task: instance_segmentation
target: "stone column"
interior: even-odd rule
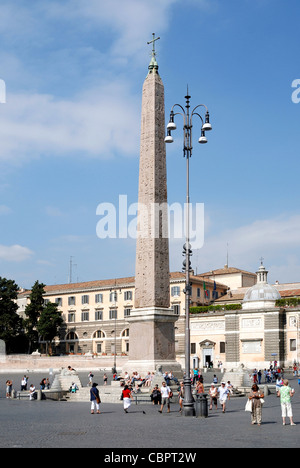
[[[177,318],[170,307],[170,283],[167,194],[165,134],[164,91],[163,83],[157,71],[158,67],[154,58],[149,67],[149,73],[144,83],[142,101],[139,188],[139,199],[136,253],[135,298],[135,308],[131,312],[129,319],[130,328],[129,335],[130,342],[128,366],[133,370],[148,371],[154,371],[157,365],[161,365],[168,370],[174,370],[178,365],[175,359],[175,333],[174,324]]]

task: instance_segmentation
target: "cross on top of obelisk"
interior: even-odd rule
[[[155,45],[156,41],[160,39],[160,37],[155,38],[155,33],[154,33],[152,34],[153,38],[152,40],[147,42],[148,45],[152,44],[152,50],[151,57],[152,55],[151,61],[148,68],[149,68],[149,73],[152,73],[153,69],[155,69],[157,73],[158,67],[158,65],[156,60],[156,56],[157,54],[155,49]]]
[[[152,44],[151,43],[153,44],[152,51],[152,57],[156,57],[155,42],[161,38],[159,37],[155,38],[155,33],[152,34],[153,38],[152,40],[147,42],[148,45]]]

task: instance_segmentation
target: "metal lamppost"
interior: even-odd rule
[[[117,364],[116,360],[117,356],[117,294],[118,296],[117,290],[116,279],[115,281],[115,287],[114,291],[110,290],[111,294],[113,294],[114,304],[114,310],[113,308],[114,314],[114,362],[113,373],[117,373]]]
[[[186,242],[183,248],[183,254],[185,257],[183,264],[183,270],[186,274],[185,295],[185,312],[186,316],[185,321],[185,374],[184,381],[185,393],[183,406],[184,408],[184,416],[195,416],[194,401],[192,394],[190,370],[190,359],[191,355],[190,342],[190,306],[192,290],[190,280],[191,263],[190,258],[192,255],[192,251],[190,243],[190,205],[189,182],[189,161],[192,155],[192,137],[193,117],[198,116],[202,122],[201,129],[201,135],[198,141],[201,145],[207,143],[205,132],[213,129],[209,121],[209,113],[207,107],[202,104],[196,106],[190,114],[190,96],[187,89],[185,110],[180,104],[175,104],[172,108],[170,114],[170,120],[167,126],[167,135],[165,139],[166,144],[174,142],[171,132],[177,128],[173,118],[177,115],[182,115],[184,123],[183,130],[183,154],[186,159],[187,170],[186,179],[187,188],[186,201]],[[205,122],[202,117],[196,110],[202,106],[206,109],[205,118]],[[174,113],[174,107],[179,107],[182,111]]]

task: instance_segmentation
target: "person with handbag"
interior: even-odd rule
[[[94,414],[95,407],[96,405],[96,410],[97,414],[100,414],[100,404],[101,402],[99,392],[97,388],[98,383],[93,383],[91,388],[90,391],[91,410],[91,414]]]
[[[255,382],[252,387],[249,396],[249,400],[250,400],[252,404],[251,419],[251,423],[252,425],[256,424],[260,427],[262,420],[262,405],[264,396],[263,392],[259,389],[258,385]]]

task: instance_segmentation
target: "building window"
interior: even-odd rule
[[[97,343],[97,354],[103,353],[102,352],[102,343]]]
[[[105,333],[101,330],[97,330],[94,334],[93,338],[105,338]]]
[[[81,299],[81,301],[83,305],[85,304],[89,304],[89,295],[83,295]]]
[[[124,318],[129,317],[130,316],[131,308],[124,308]]]
[[[296,351],[296,339],[290,339],[290,351]]]
[[[129,329],[125,329],[122,333],[122,337],[129,337]]]
[[[55,304],[57,304],[60,308],[62,305],[62,298],[56,298],[55,300]]]
[[[196,354],[196,343],[191,343],[191,354]]]
[[[95,310],[95,319],[96,321],[103,320],[103,310]]]
[[[74,332],[69,332],[66,337],[67,342],[68,341],[71,341],[78,340],[78,337],[76,333]]]
[[[110,320],[115,319],[117,319],[117,309],[110,309],[109,314],[109,318]]]
[[[81,321],[89,321],[89,312],[85,311],[84,310],[81,314]]]
[[[95,303],[103,303],[103,294],[96,294],[95,297]]]
[[[225,349],[225,342],[220,342],[220,354],[224,354],[226,352]]]
[[[132,291],[125,291],[124,294],[124,300],[127,301],[131,301],[132,299]]]
[[[178,286],[173,286],[171,289],[171,295],[172,297],[176,296],[180,296],[180,287]]]
[[[68,297],[68,305],[71,306],[75,306],[76,304],[76,300],[75,296],[72,296]]]
[[[201,294],[201,288],[197,288],[197,297],[200,298]]]
[[[110,295],[109,298],[110,302],[117,302],[118,298],[118,293],[115,291],[111,292],[110,291]]]
[[[68,316],[68,322],[70,323],[75,322],[75,313],[69,313]]]
[[[51,301],[49,299],[44,299],[44,305],[46,305]]]
[[[172,307],[173,311],[175,315],[180,315],[180,304],[173,304]]]

